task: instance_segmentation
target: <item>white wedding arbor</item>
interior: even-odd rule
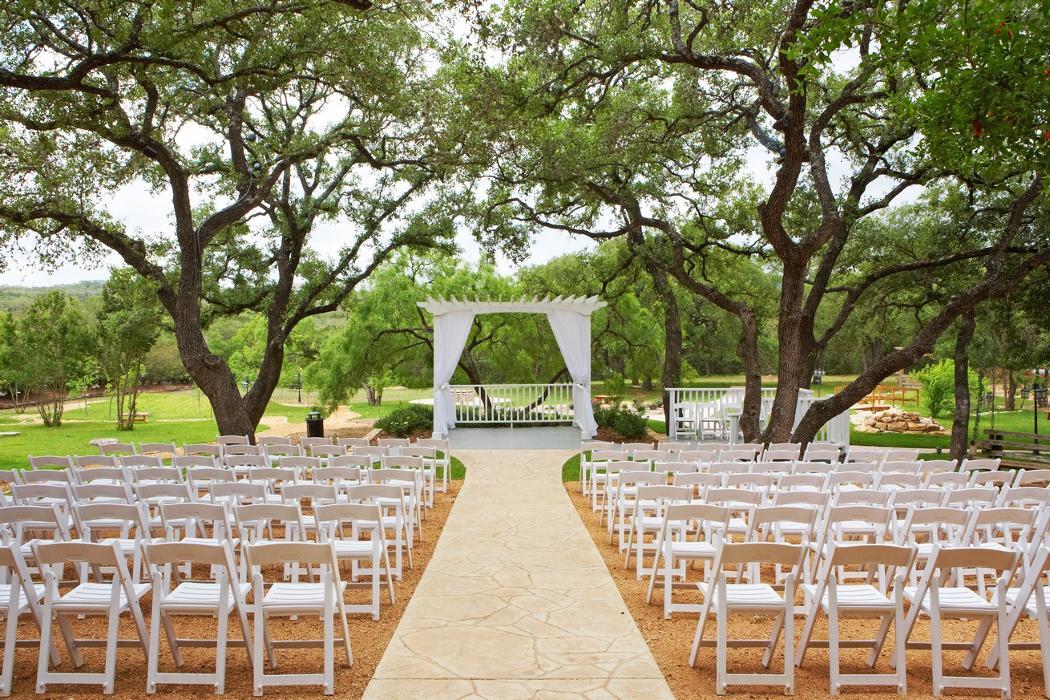
[[[446,436],[460,422],[480,423],[507,422],[511,423],[570,422],[578,426],[584,439],[593,437],[597,430],[591,403],[591,315],[606,304],[595,297],[563,297],[553,299],[487,300],[431,299],[417,304],[434,316],[434,354],[433,367],[434,401],[433,432],[435,436]],[[494,313],[545,313],[573,384],[492,385],[453,387],[450,383],[467,341],[475,316]]]

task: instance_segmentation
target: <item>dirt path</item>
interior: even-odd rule
[[[264,415],[261,422],[269,427],[267,431],[258,434],[262,436],[285,436],[300,433],[305,433],[306,429],[305,422],[291,422],[286,416],[276,415]],[[350,410],[345,406],[340,406],[331,414],[325,418],[325,430],[333,430],[358,426],[371,426],[372,420],[361,419],[360,415]]]

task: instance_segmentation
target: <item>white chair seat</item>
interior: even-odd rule
[[[997,613],[998,609],[996,604],[983,598],[971,589],[960,587],[941,587],[939,591],[939,600],[941,612],[962,615],[969,614],[984,615]],[[914,602],[917,589],[913,587],[904,587],[904,596],[910,601]],[[921,603],[921,610],[928,615],[930,611],[930,596],[928,592]]]
[[[760,610],[777,609],[782,609],[784,605],[783,598],[768,584],[761,583],[759,584],[726,584],[726,601],[730,607],[736,608]],[[720,604],[716,597],[712,607],[717,609]]]
[[[671,542],[671,552],[675,558],[702,558],[713,559],[717,553],[717,549],[711,544],[707,542]]]
[[[283,583],[279,582],[273,584],[263,597],[263,607],[267,612],[288,614],[317,612],[324,608],[325,587],[324,583]],[[345,594],[346,582],[340,581],[340,595]]]
[[[340,539],[335,539],[332,542],[337,558],[354,557],[370,557],[374,549],[371,541],[360,541]]]
[[[1033,618],[1037,618],[1037,606],[1034,592],[1029,598],[1025,605],[1025,611],[1028,616]],[[1019,589],[1015,588],[1009,588],[1006,593],[1006,599],[1012,606],[1015,602],[1019,593]],[[1043,590],[1045,598],[1050,604],[1050,586],[1044,586]]]
[[[164,598],[164,608],[175,608],[185,612],[204,610],[214,610],[218,609],[220,598],[220,584],[211,582],[194,582],[181,583]],[[252,586],[247,582],[234,584],[240,592],[242,599],[247,596]],[[233,595],[228,596],[228,608],[233,609]]]
[[[854,584],[844,585],[840,584],[836,587],[838,608],[849,608],[853,613],[865,610],[881,611],[894,609],[894,602],[871,584]],[[804,592],[806,599],[810,599],[816,592],[818,586],[814,584],[804,584],[800,587]],[[828,611],[829,592],[826,587],[821,602],[822,609]]]
[[[112,583],[81,583],[52,603],[55,610],[69,611],[108,612],[112,594]],[[148,592],[152,586],[148,583],[133,583],[132,588],[136,601]],[[123,611],[128,605],[125,589],[120,587],[118,607]]]
[[[6,614],[7,609],[10,603],[12,586],[9,584],[0,584],[0,613]],[[15,588],[16,599],[18,602],[18,614],[22,614],[29,609],[29,602],[21,585]],[[33,584],[32,588],[34,592],[35,599],[38,601],[42,600],[45,592],[45,588],[43,584]]]

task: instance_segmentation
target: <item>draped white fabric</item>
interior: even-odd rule
[[[567,368],[573,380],[574,411],[576,423],[580,428],[584,439],[592,438],[597,433],[597,426],[593,412],[590,393],[591,371],[591,339],[590,316],[572,311],[548,311],[547,317]]]
[[[447,436],[449,430],[455,427],[455,407],[449,385],[465,346],[475,315],[474,311],[452,311],[434,317],[434,357],[433,366],[435,393],[434,398],[433,429],[434,436]]]

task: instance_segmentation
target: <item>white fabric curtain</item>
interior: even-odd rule
[[[475,315],[474,311],[453,311],[434,317],[434,358],[433,362],[434,394],[433,431],[435,437],[447,436],[449,430],[455,427],[455,407],[449,385],[465,346]]]
[[[598,431],[592,408],[590,391],[591,375],[591,325],[589,316],[573,311],[549,311],[547,317],[573,383],[574,412],[576,424],[580,427],[584,439],[592,438]]]

